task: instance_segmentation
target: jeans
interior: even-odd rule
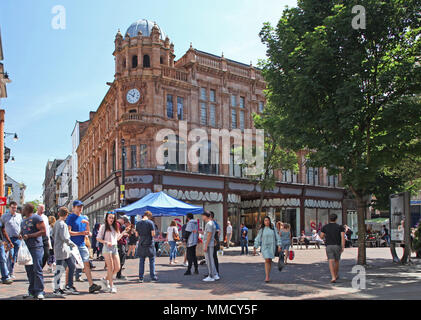
[[[157,279],[157,277],[155,273],[155,256],[149,256],[149,260],[150,274],[152,279]],[[144,266],[146,258],[146,256],[139,256],[139,279],[143,279],[144,275]]]
[[[44,280],[43,275],[42,264],[44,252],[44,247],[37,247],[35,248],[28,248],[30,253],[32,257],[33,263],[32,265],[26,265],[25,267],[27,274],[29,285],[28,292],[33,295],[36,296],[39,294],[43,293],[44,289]]]
[[[241,250],[241,254],[244,254],[244,248],[245,250],[246,255],[248,255],[248,239],[242,239],[240,240]]]
[[[43,253],[42,264],[42,268],[44,268],[50,256],[50,251],[49,246],[48,237],[43,237]]]
[[[217,271],[215,266],[214,257],[213,259],[214,251],[215,246],[208,246],[207,251],[205,254],[206,263],[208,267],[208,272],[209,277],[214,277],[217,275]]]
[[[214,248],[213,257],[216,270],[219,276],[219,263],[217,255],[218,250],[219,248],[219,244],[218,246],[214,246]]]
[[[188,263],[188,271],[191,271],[192,266],[194,263],[195,270],[198,270],[198,265],[196,253],[196,245],[189,247],[187,247],[187,254],[186,252]]]
[[[56,263],[57,267],[56,272],[54,276],[55,281],[54,284],[54,289],[56,290],[60,288],[60,282],[61,274],[66,272],[66,267],[68,267],[68,271],[67,286],[70,287],[70,288],[74,286],[73,281],[74,274],[76,266],[74,261],[72,257],[67,258],[69,259],[61,260],[57,260]],[[59,266],[63,266],[64,267],[59,267]]]
[[[4,281],[9,279],[9,271],[7,265],[7,258],[4,246],[2,241],[0,241],[0,264],[1,280]]]
[[[12,237],[10,238],[14,246],[14,248],[10,249],[10,251],[8,257],[7,264],[10,276],[11,275],[13,274],[14,266],[17,260],[18,252],[21,245],[21,241],[19,238],[15,237]]]
[[[125,245],[121,244],[118,244],[118,252],[120,260],[120,269],[117,274],[116,276],[117,278],[121,278],[122,274],[122,270],[125,263],[126,256]]]
[[[176,241],[170,241],[168,242],[170,245],[170,261],[175,260],[177,255],[177,252]]]

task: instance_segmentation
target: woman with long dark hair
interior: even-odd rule
[[[267,215],[264,219],[254,243],[254,254],[256,254],[256,249],[261,247],[261,251],[264,259],[265,259],[265,273],[266,275],[265,282],[270,282],[270,274],[272,261],[275,257],[276,249],[279,253],[281,250],[281,239],[277,231],[274,227],[270,219]]]
[[[117,293],[117,289],[113,284],[113,278],[118,272],[120,268],[120,262],[117,243],[123,236],[128,234],[125,232],[121,233],[117,225],[117,220],[115,214],[111,212],[108,212],[105,217],[104,225],[101,225],[99,232],[98,231],[97,241],[104,244],[103,253],[105,260],[107,268],[107,274],[106,278],[101,279],[104,284],[105,288],[111,293]]]

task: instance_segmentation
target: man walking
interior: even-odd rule
[[[46,230],[46,235],[42,237],[44,253],[43,252],[42,268],[44,268],[49,258],[50,254],[51,243],[50,240],[50,228],[48,218],[44,213],[45,211],[45,207],[43,204],[39,204],[37,209],[37,213],[42,219],[44,223]]]
[[[226,231],[227,241],[226,247],[229,248],[231,239],[232,237],[232,226],[230,221],[227,221],[227,227]]]
[[[345,246],[345,231],[344,227],[336,223],[337,217],[336,213],[329,216],[329,223],[321,228],[321,239],[325,240],[326,250],[327,256],[329,263],[329,267],[332,278],[331,283],[335,283],[339,277],[339,263],[341,255],[344,250]]]
[[[195,268],[195,274],[199,274],[198,269],[198,265],[196,253],[196,249],[198,241],[198,224],[196,220],[194,220],[193,214],[189,213],[187,216],[187,222],[184,235],[185,241],[186,241],[187,253],[186,252],[188,262],[188,266],[187,271],[183,275],[191,275],[191,270],[193,263]]]
[[[14,272],[14,266],[16,262],[18,253],[21,243],[20,235],[21,229],[22,218],[21,214],[16,211],[18,207],[16,201],[11,201],[9,207],[9,211],[1,216],[1,222],[5,227],[6,232],[10,238],[11,242],[7,262],[7,266],[9,273],[10,279],[15,279]]]
[[[127,235],[124,235],[117,243],[119,257],[120,259],[120,269],[115,277],[120,280],[127,280],[127,278],[123,275],[122,274],[122,270],[125,263],[126,257],[126,255]],[[126,217],[120,217],[117,221],[120,229],[120,233],[123,233],[124,230],[130,226],[130,222],[128,218]]]
[[[26,270],[29,283],[28,294],[23,297],[26,298],[32,297],[40,300],[44,300],[44,281],[42,267],[43,255],[44,253],[42,237],[46,235],[46,228],[43,219],[37,214],[33,214],[34,210],[34,206],[29,203],[24,206],[23,212],[24,218],[21,225],[21,234],[31,255],[33,263],[32,265],[25,265]]]
[[[0,218],[0,268],[2,283],[5,284],[12,284],[13,282],[10,277],[8,266],[8,258],[7,260],[5,245],[9,245],[9,248],[13,248],[13,244],[9,237],[4,224],[2,220]]]
[[[92,277],[90,265],[89,261],[90,257],[89,251],[85,244],[85,236],[89,235],[90,231],[86,228],[89,224],[87,220],[82,216],[83,204],[81,200],[75,200],[73,203],[73,212],[68,216],[66,220],[66,224],[68,225],[70,236],[71,241],[77,245],[80,254],[84,265],[84,270],[89,283],[89,293],[93,293],[100,290],[101,286],[94,283]]]
[[[206,263],[208,267],[208,276],[202,281],[208,282],[212,282],[219,279],[215,265],[213,256],[214,246],[214,240],[216,230],[214,222],[212,221],[210,212],[206,211],[201,215],[205,223],[204,238],[203,246],[205,255]]]
[[[240,238],[241,251],[241,255],[243,255],[245,250],[245,254],[248,255],[248,229],[243,222],[240,227],[241,227],[240,232],[241,233]]]
[[[220,233],[221,229],[220,229],[219,225],[215,219],[215,216],[213,211],[210,211],[212,221],[213,221],[215,226],[214,245],[214,250],[213,255],[215,266],[217,273],[218,279],[220,274],[219,271],[219,263],[217,254],[220,248],[220,243],[219,241],[220,237]]]
[[[154,245],[155,227],[154,223],[150,219],[152,218],[152,214],[150,211],[146,211],[143,215],[142,220],[136,224],[136,230],[138,234],[139,238],[138,246],[139,266],[139,283],[143,283],[144,279],[144,265],[147,256],[149,259],[150,274],[152,281],[158,281],[158,278],[155,272],[155,262],[156,250]]]

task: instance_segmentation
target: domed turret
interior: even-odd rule
[[[138,36],[138,32],[141,31],[143,36],[144,37],[148,37],[152,34],[152,29],[155,25],[159,30],[160,34],[160,39],[164,41],[165,41],[166,36],[162,29],[155,22],[144,19],[142,19],[137,21],[130,25],[126,32],[130,37],[136,37]]]

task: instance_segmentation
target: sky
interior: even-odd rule
[[[71,135],[76,121],[88,120],[89,112],[97,109],[107,90],[106,82],[112,82],[114,78],[114,41],[118,28],[124,35],[129,25],[140,19],[155,21],[174,44],[176,59],[180,58],[189,48],[190,43],[197,49],[218,55],[244,63],[256,65],[259,59],[265,59],[266,50],[258,35],[265,21],[275,25],[279,20],[285,6],[296,6],[296,0],[204,0],[165,0],[155,1],[133,0],[0,0],[0,25],[4,57],[3,63],[12,83],[7,85],[8,98],[0,100],[0,108],[6,110],[5,131],[18,134],[19,140],[15,143],[12,136],[6,138],[5,145],[10,148],[16,162],[6,164],[5,172],[14,179],[26,184],[25,201],[42,200],[42,187],[47,160],[64,159],[71,153]],[[65,29],[52,28],[58,12],[51,12],[57,4],[65,8]]]

